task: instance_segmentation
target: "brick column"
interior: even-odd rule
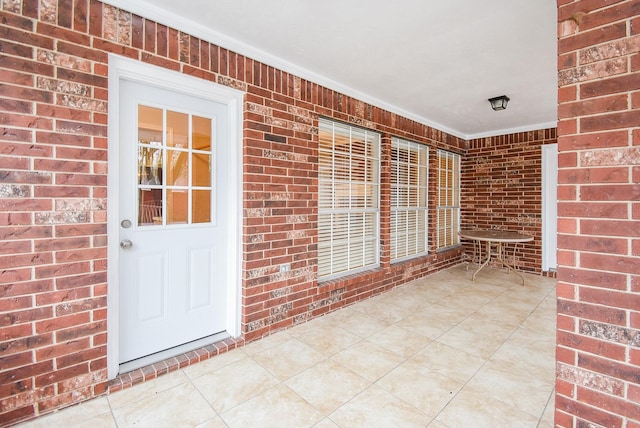
[[[605,426],[610,427],[640,427],[640,64],[640,1],[622,1],[558,0],[559,122],[558,256],[557,377],[555,425],[561,427]]]

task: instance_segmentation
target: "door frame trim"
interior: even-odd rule
[[[557,143],[542,145],[542,272],[555,271],[557,267],[557,211],[558,163],[557,159],[558,153],[558,147]]]
[[[119,265],[118,227],[119,209],[118,189],[120,184],[119,169],[119,130],[120,80],[127,80],[171,90],[208,99],[226,106],[228,135],[229,139],[228,155],[231,160],[229,164],[229,180],[225,183],[229,190],[228,194],[227,215],[231,232],[228,241],[228,247],[230,280],[227,286],[227,303],[226,332],[233,337],[239,337],[241,333],[241,250],[242,224],[241,220],[242,206],[242,125],[244,92],[178,72],[109,53],[108,64],[108,161],[107,186],[107,285],[107,365],[108,379],[114,379],[119,373],[119,283],[118,279]]]

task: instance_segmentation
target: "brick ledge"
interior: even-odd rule
[[[168,373],[173,372],[188,366],[208,359],[244,345],[244,338],[228,338],[214,343],[155,363],[129,372],[120,374],[115,378],[109,381],[108,386],[108,393],[110,394],[130,387]]]

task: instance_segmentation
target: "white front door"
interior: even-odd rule
[[[226,106],[211,100],[137,82],[121,80],[119,96],[119,211],[118,215],[119,271],[119,364],[128,363],[127,368],[148,364],[150,355],[224,332],[226,327],[227,289],[231,273],[228,267],[228,243],[230,236],[225,180],[228,176],[227,153],[228,148]],[[130,363],[143,357],[144,364]]]

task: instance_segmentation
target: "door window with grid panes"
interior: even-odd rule
[[[392,261],[403,259],[426,253],[427,249],[427,195],[428,173],[428,147],[420,144],[407,141],[393,137],[391,151],[391,220],[390,225],[391,239],[390,248]]]
[[[380,134],[360,128],[323,119],[319,120],[318,214],[318,278],[323,279],[338,276],[378,266],[379,262],[379,240]]]
[[[444,248],[459,244],[460,240],[458,234],[459,230],[460,208],[460,155],[442,150],[438,150],[437,159],[438,170],[437,175],[437,227],[437,248]]]

